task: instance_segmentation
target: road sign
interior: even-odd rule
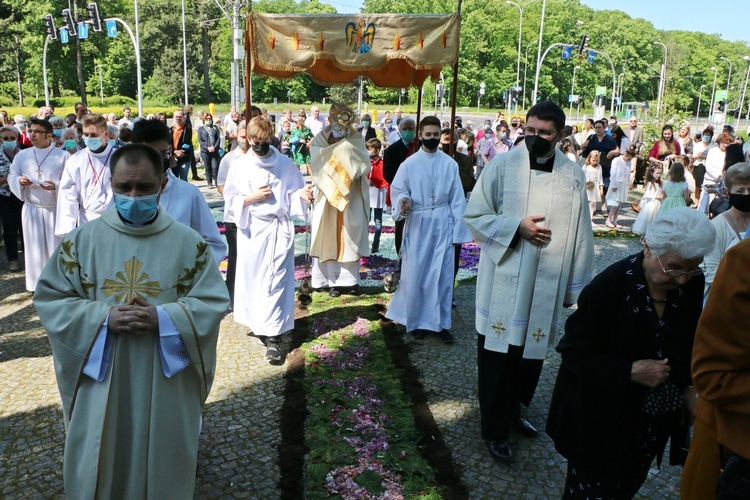
[[[61,43],[68,43],[69,41],[69,34],[67,29],[63,28],[62,27],[59,31],[59,36]]]
[[[595,96],[605,96],[607,93],[607,88],[603,86],[596,86],[595,92]]]
[[[596,52],[592,50],[593,51],[589,51],[587,59],[587,62],[591,63],[595,62],[595,60]]]
[[[83,23],[78,23],[78,35],[79,39],[87,39],[88,37],[89,29],[89,25],[86,23],[81,22]]]
[[[714,102],[725,101],[727,100],[727,91],[725,90],[716,90],[714,101]]]
[[[573,47],[571,46],[564,46],[562,53],[562,59],[567,60],[571,59]]]
[[[575,94],[569,94],[569,103],[577,103],[579,100],[579,96]]]
[[[118,33],[117,31],[116,22],[112,20],[107,20],[106,23],[107,32],[108,36],[112,37],[116,37]]]

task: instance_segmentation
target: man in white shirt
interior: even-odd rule
[[[110,159],[114,149],[109,143],[107,121],[102,115],[90,114],[82,117],[83,137],[86,148],[79,151],[69,158],[65,166],[58,191],[57,213],[55,231],[56,236],[62,237],[85,222],[99,218],[109,206],[113,197],[110,180]]]
[[[311,115],[306,119],[305,124],[312,131],[313,135],[317,135],[324,128],[325,124],[325,119],[320,116],[320,112],[318,106],[311,106]]]
[[[125,126],[132,128],[134,123],[134,121],[132,117],[131,116],[131,110],[128,106],[123,109],[123,118],[119,120],[118,124],[120,127]]]

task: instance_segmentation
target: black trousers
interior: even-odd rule
[[[478,349],[478,392],[480,405],[482,438],[491,441],[504,441],[508,438],[512,425],[519,419],[520,404],[529,405],[535,391],[541,372],[543,360],[531,360],[523,358],[523,347],[509,346],[508,354],[485,350],[485,336],[479,334]]]
[[[3,237],[6,254],[8,261],[18,261],[18,238],[22,238],[22,212],[23,202],[13,195],[9,196],[4,196],[0,195],[0,217],[3,227]]]
[[[395,240],[395,244],[397,255],[400,255],[400,250],[402,242],[403,232],[405,223],[405,219],[402,219],[395,222],[395,234],[394,236]],[[400,262],[400,256],[399,259]]]
[[[211,153],[205,152],[201,152],[202,161],[204,166],[205,176],[209,186],[213,184],[215,185],[221,158],[217,152]]]
[[[459,268],[459,260],[462,247],[462,245],[460,244],[454,244],[454,282],[455,282]]]
[[[237,252],[237,227],[235,223],[227,222],[225,225],[225,235],[228,246],[228,262],[226,280],[226,284],[230,297],[231,303],[233,306],[234,298]]]

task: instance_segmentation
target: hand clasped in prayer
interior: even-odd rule
[[[111,307],[107,327],[116,333],[136,335],[142,335],[158,332],[158,314],[155,307],[139,297],[135,297],[123,305]]]

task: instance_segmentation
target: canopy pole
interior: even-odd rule
[[[451,117],[450,126],[451,132],[450,154],[451,158],[455,152],[456,140],[455,124],[457,101],[459,58],[458,56],[453,67],[453,79],[451,97]],[[457,11],[459,15],[459,25],[458,30],[459,34],[457,42],[459,45],[459,55],[460,57],[460,39],[461,17],[461,12],[462,0],[458,0],[458,4]]]
[[[244,115],[246,123],[249,122],[250,114],[250,108],[252,104],[251,99],[251,87],[252,55],[251,34],[253,31],[251,30],[252,16],[252,0],[248,0],[248,13],[246,21],[245,42],[245,57],[246,61],[245,76],[245,110]]]
[[[418,131],[419,129],[419,123],[421,119],[422,101],[422,92],[423,86],[421,85],[417,88],[418,90],[418,95],[417,112],[416,125]]]

